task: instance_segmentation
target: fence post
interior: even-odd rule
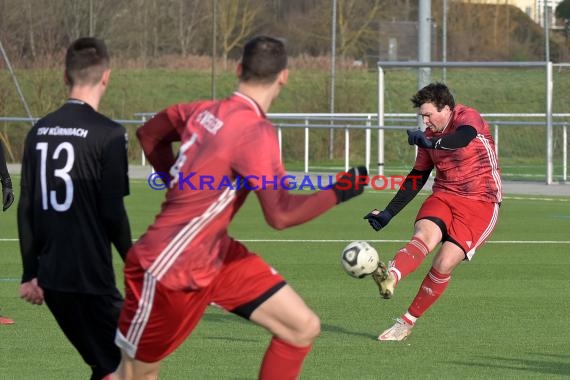
[[[307,173],[309,172],[309,128],[307,127],[305,128],[304,149],[304,172]],[[305,125],[309,125],[309,119],[305,117]]]
[[[345,171],[348,171],[349,167],[350,145],[350,135],[348,125],[345,129]]]
[[[562,182],[565,183],[567,178],[566,175],[568,172],[568,126],[569,125],[565,124],[562,128]]]
[[[372,115],[368,114],[366,124],[368,128],[365,131],[365,165],[367,169],[368,172],[370,172],[371,149],[371,131],[370,127],[371,125],[371,119]]]
[[[385,93],[384,72],[382,67],[378,65],[378,145],[377,149],[378,149],[377,155],[378,157],[377,166],[379,176],[384,174],[384,113],[384,99]]]
[[[546,111],[545,109],[546,117],[546,184],[552,184],[553,178],[553,118],[552,111],[553,95],[552,62],[547,62],[546,67]]]
[[[146,159],[145,155],[144,150],[143,151],[141,147],[141,164],[143,167],[146,166]],[[146,116],[144,115],[142,115],[142,123],[143,125],[146,121]]]
[[[281,161],[283,161],[282,144],[282,129],[280,126],[277,128],[278,140],[278,144],[279,148],[280,156]]]

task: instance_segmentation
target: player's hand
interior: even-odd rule
[[[385,210],[381,211],[374,209],[366,215],[365,214],[364,219],[367,219],[369,223],[375,231],[378,231],[385,227],[390,221],[393,216],[389,212]]]
[[[20,297],[30,303],[36,305],[42,305],[44,300],[43,289],[39,286],[37,282],[37,277],[27,282],[22,283],[20,286]]]
[[[354,167],[345,172],[337,173],[337,182],[331,186],[337,197],[337,205],[363,193],[365,187],[368,183],[368,173],[366,167],[362,166]]]
[[[5,178],[1,180],[2,186],[2,193],[3,211],[5,211],[11,206],[14,201],[14,195],[12,187],[12,183],[10,178]]]
[[[409,145],[416,145],[423,148],[433,148],[433,142],[429,139],[426,137],[424,132],[418,129],[414,130],[407,130],[408,137],[408,141]]]

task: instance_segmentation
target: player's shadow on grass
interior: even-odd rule
[[[329,324],[323,323],[321,325],[321,331],[324,332],[329,332],[333,333],[350,335],[354,336],[358,336],[376,340],[377,336],[374,335],[361,332],[347,330],[346,328]]]
[[[234,323],[245,324],[249,325],[249,322],[233,314],[217,310],[212,309],[205,313],[203,317],[202,316],[203,321],[214,323]],[[356,331],[347,330],[346,328],[339,326],[323,323],[321,325],[321,331],[326,332],[350,335],[363,337],[376,340],[376,336],[372,334],[369,334]]]
[[[475,367],[487,368],[506,369],[514,371],[532,372],[542,374],[548,374],[570,376],[570,355],[551,354],[541,353],[528,353],[529,358],[513,358],[486,356],[472,357],[469,362],[463,361],[455,361],[451,363],[461,365]],[[542,359],[537,358],[542,356]]]
[[[216,323],[244,325],[252,325],[249,322],[233,314],[221,311],[208,311],[201,319],[210,323]],[[260,340],[257,338],[238,337],[224,335],[220,336],[216,336],[212,335],[207,336],[203,339],[212,340],[231,341],[238,342],[256,342]],[[217,333],[214,330],[213,333]]]
[[[216,311],[210,310],[203,315],[202,320],[214,323],[230,323],[249,324],[248,321],[232,313],[215,310]]]
[[[260,341],[259,339],[255,338],[250,339],[246,338],[233,337],[223,336],[207,336],[203,338],[206,340],[218,341],[229,342],[227,341],[236,342],[252,342],[256,343]]]

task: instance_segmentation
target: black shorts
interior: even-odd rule
[[[91,380],[99,380],[116,369],[121,359],[120,350],[114,343],[118,320],[123,303],[123,299],[118,291],[114,294],[106,295],[97,295],[63,292],[44,289],[44,300],[64,334],[80,354],[83,359],[92,369]]]

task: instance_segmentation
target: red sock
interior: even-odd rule
[[[424,279],[419,290],[408,311],[413,317],[419,318],[424,312],[428,310],[443,293],[448,286],[451,275],[449,274],[445,275],[438,272],[432,267]]]
[[[265,354],[261,367],[259,375],[259,380],[293,380],[299,377],[304,360],[310,351],[312,346],[300,347],[292,345],[274,336]]]
[[[416,270],[423,261],[429,252],[427,245],[420,239],[414,236],[411,241],[404,247],[398,251],[393,260],[392,265],[392,269],[398,280],[398,281],[405,277],[409,274]]]

